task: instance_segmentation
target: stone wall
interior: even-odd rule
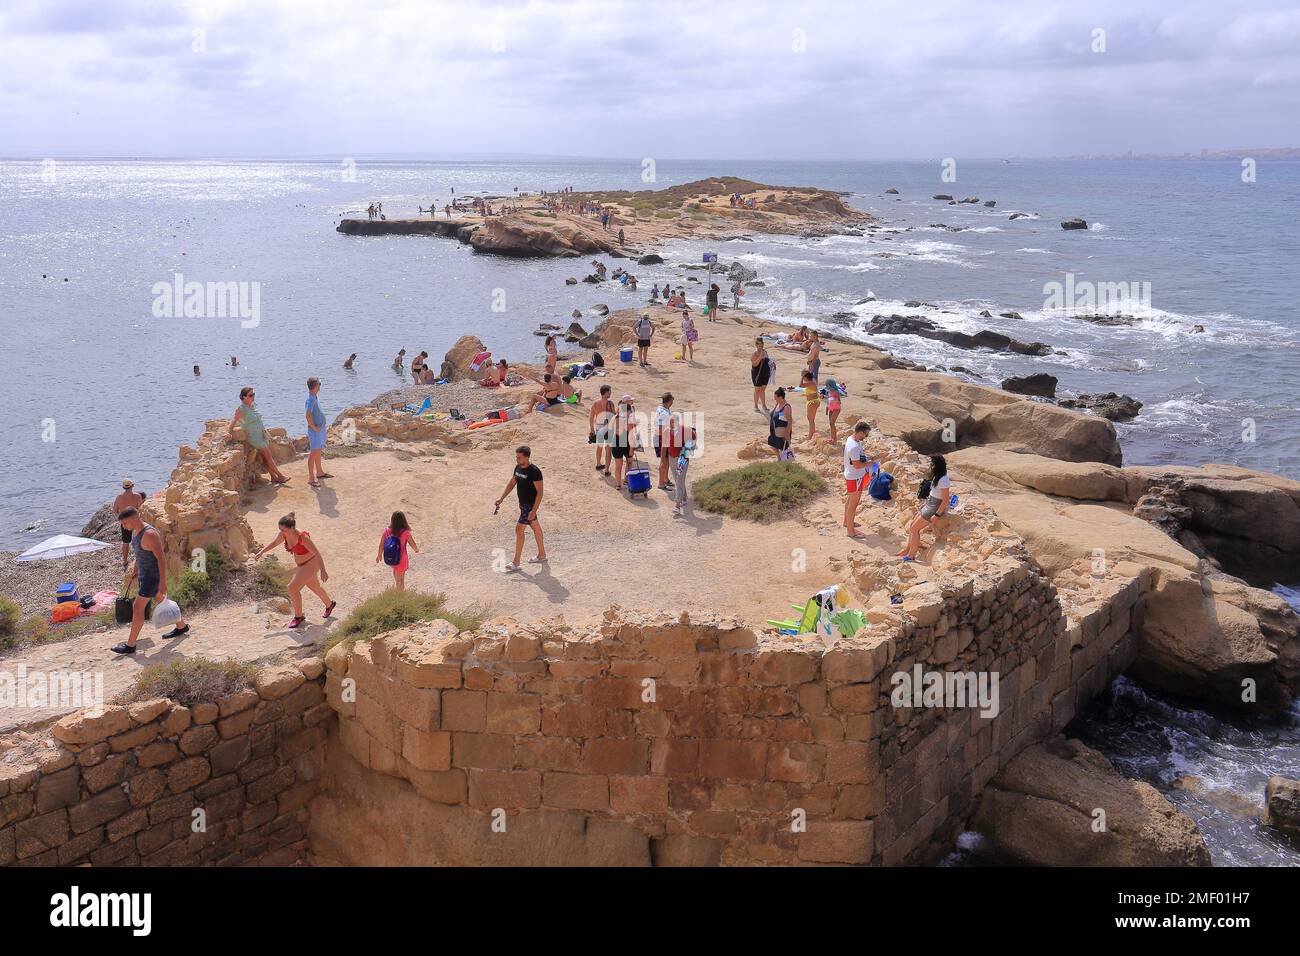
[[[471,636],[442,621],[409,628],[327,654],[327,698],[341,716],[321,792],[312,804],[310,846],[317,862],[348,864],[465,865],[593,864],[664,865],[771,864],[893,864],[927,860],[966,820],[982,787],[1017,753],[1067,724],[1081,704],[1129,663],[1148,577],[1110,578],[1091,593],[1092,605],[1066,607],[1031,563],[993,563],[958,587],[930,581],[912,588],[887,612],[873,612],[870,632],[826,649],[817,639],[761,637],[731,622],[635,619],[611,610],[604,626],[591,632],[493,621]],[[957,707],[897,708],[890,702],[894,676],[917,663],[929,670],[998,672],[1000,709],[995,718]]]
[[[253,687],[217,701],[186,707],[164,698],[69,715],[54,725],[51,743],[29,764],[0,763],[0,865],[289,865],[303,858],[308,804],[319,786],[331,708],[324,702],[322,662],[316,660],[262,670]],[[205,829],[196,833],[197,810],[203,810]]]

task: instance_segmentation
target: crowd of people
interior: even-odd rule
[[[685,515],[689,466],[698,449],[699,435],[670,392],[665,390],[649,419],[638,414],[638,401],[629,393],[614,401],[612,385],[601,384],[588,412],[588,443],[594,446],[595,471],[620,492],[649,492],[649,484],[674,497],[673,517]],[[772,350],[796,353],[804,360],[795,392],[803,394],[808,438],[816,437],[821,407],[825,407],[830,440],[838,445],[843,389],[832,378],[821,386],[822,344],[818,332],[803,325],[791,335],[757,336],[749,359],[754,410],[768,418],[767,444],[781,461],[792,461],[795,419],[788,388],[776,386],[770,407],[766,391],[777,382],[777,363]],[[118,654],[133,654],[150,601],[161,604],[167,597],[166,553],[162,535],[140,515],[145,498],[127,478],[113,504],[121,524],[122,558],[130,579],[138,583],[129,638],[111,649]],[[256,561],[282,545],[295,564],[287,589],[292,612],[289,628],[305,626],[302,590],[309,590],[320,600],[327,620],[338,606],[324,586],[330,580],[321,551],[291,513],[279,519],[277,537],[253,556]],[[528,445],[516,447],[513,471],[495,506],[515,491],[518,503],[513,559],[504,570],[521,572],[527,532],[531,529],[536,544],[535,565],[548,562],[539,514],[544,495],[543,475]],[[843,464],[846,492],[842,525],[850,538],[864,537],[856,525],[862,498],[878,468],[865,449],[872,425],[858,420],[844,443]],[[291,479],[278,468],[252,386],[244,387],[225,433],[230,442],[244,442],[261,461],[274,485],[287,484]],[[934,525],[950,508],[950,484],[944,457],[935,455],[922,493],[925,503],[907,529],[907,542],[897,555],[904,562],[916,558],[924,528]],[[540,387],[529,399],[524,412],[582,403],[582,392],[573,386],[573,374],[560,375],[558,341],[552,333],[545,339],[545,365],[540,377],[528,374]],[[320,402],[321,381],[314,376],[306,380],[307,481],[315,489],[334,476],[323,469],[328,423]],[[391,567],[394,588],[403,590],[412,552],[420,553],[405,513],[394,510],[381,536],[375,560]],[[679,359],[692,363],[699,336],[682,288],[654,285],[650,300],[680,311]],[[504,358],[492,363],[486,351],[476,363],[477,384],[492,389],[521,381]],[[638,365],[647,369],[658,328],[646,311],[633,324]],[[436,382],[424,350],[409,362],[414,383]],[[712,283],[705,297],[710,317],[718,307],[719,286]],[[180,617],[164,640],[187,634],[190,626]],[[404,373],[407,351],[403,347],[391,362],[395,372]],[[653,477],[639,459],[651,451],[655,465]],[[349,369],[357,357],[354,353],[343,363]],[[633,474],[645,487],[632,488]],[[550,198],[562,202],[568,191]]]

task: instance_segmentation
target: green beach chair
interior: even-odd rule
[[[817,628],[817,624],[821,608],[815,599],[810,599],[805,605],[791,604],[792,608],[800,613],[799,621],[789,620],[784,621],[768,620],[766,623],[777,628],[785,633],[802,634],[814,632]]]

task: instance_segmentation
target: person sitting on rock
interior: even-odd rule
[[[546,372],[543,377],[542,390],[531,398],[526,412],[531,412],[537,408],[546,408],[561,404],[563,400],[562,389],[559,376]]]
[[[921,531],[928,526],[934,526],[939,516],[943,515],[948,509],[950,501],[950,486],[945,457],[935,454],[931,459],[931,473],[929,494],[919,513],[910,526],[907,546],[896,555],[906,561],[914,560],[919,549]]]

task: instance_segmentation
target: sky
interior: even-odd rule
[[[202,0],[0,0],[0,157],[122,156],[227,157],[518,154],[679,159],[887,159],[1197,152],[1202,148],[1296,146],[1300,137],[1300,4],[1256,0],[925,0],[710,0]]]

